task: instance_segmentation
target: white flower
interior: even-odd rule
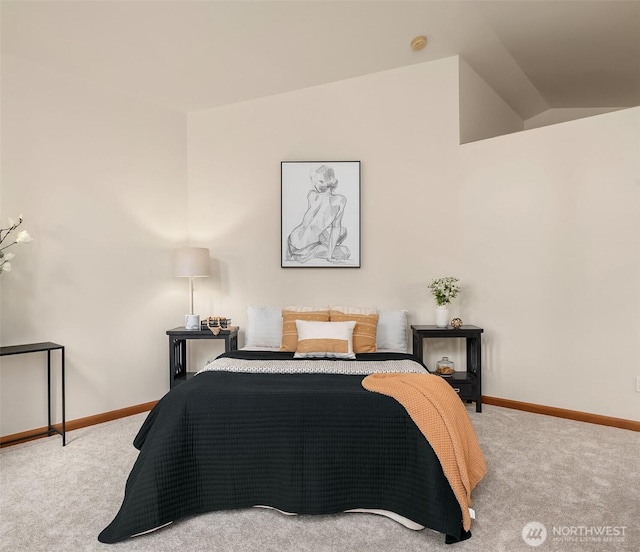
[[[438,306],[443,306],[450,303],[451,299],[455,298],[460,290],[459,279],[454,277],[445,277],[443,278],[435,279],[428,286],[435,298]]]
[[[0,226],[0,275],[6,272],[10,272],[12,270],[12,266],[10,262],[15,256],[13,253],[5,252],[7,249],[20,243],[28,243],[34,240],[29,233],[25,230],[18,232],[16,229],[23,223],[23,217],[21,213],[17,223],[13,219],[9,219],[9,226],[5,228]],[[14,239],[12,233],[17,232]]]
[[[27,243],[32,241],[33,239],[32,238],[26,230],[22,230],[24,231],[19,232],[15,240],[16,243]]]

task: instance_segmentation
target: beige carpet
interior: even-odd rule
[[[633,552],[640,550],[640,433],[554,418],[486,405],[482,414],[475,413],[473,405],[467,407],[488,464],[488,474],[473,493],[473,506],[477,512],[470,541],[445,546],[443,536],[429,530],[413,532],[386,518],[365,514],[348,514],[314,517],[285,515],[262,509],[212,513],[180,521],[162,530],[111,546],[99,543],[96,536],[112,519],[121,503],[125,480],[138,454],[131,443],[146,414],[70,432],[64,449],[58,436],[0,449],[0,550],[10,552],[174,551],[255,552],[414,552],[423,551],[497,552],[538,551],[551,552]],[[528,542],[522,537],[524,527]]]

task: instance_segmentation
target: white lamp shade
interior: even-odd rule
[[[209,249],[207,248],[189,247],[176,250],[174,253],[174,276],[179,277],[206,277],[211,276],[211,263]]]

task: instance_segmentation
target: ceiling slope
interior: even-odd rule
[[[104,87],[186,112],[234,103],[459,54],[484,78],[524,120],[553,107],[630,107],[640,104],[640,1],[559,1],[400,1],[303,1],[196,1],[184,0],[162,1],[19,1],[1,1],[2,52],[43,66],[51,70],[95,82]],[[417,53],[408,46],[413,36],[426,34],[429,45]]]

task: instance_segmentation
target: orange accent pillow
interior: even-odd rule
[[[298,336],[296,325],[296,320],[316,321],[323,322],[329,322],[329,309],[320,307],[297,307],[285,307],[282,312],[283,323],[282,330],[282,338],[280,350],[282,351],[295,352],[297,348]]]
[[[330,318],[331,322],[355,321],[356,323],[353,333],[353,349],[354,353],[360,353],[377,352],[376,344],[378,317],[376,309],[340,306],[332,306],[330,309]]]

